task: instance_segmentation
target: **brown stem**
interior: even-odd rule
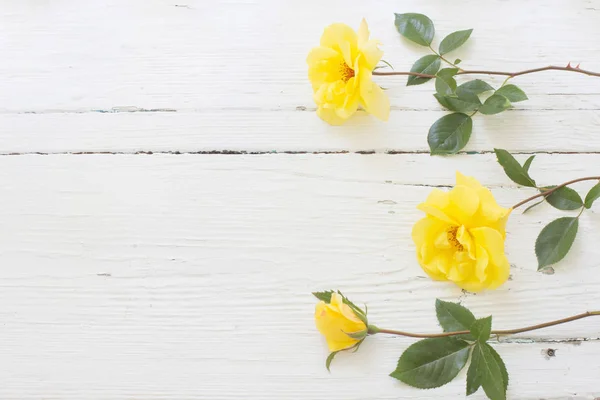
[[[532,69],[516,72],[489,71],[487,70],[462,70],[457,73],[457,75],[475,74],[496,75],[501,75],[510,77],[514,77],[538,72],[552,70],[573,72],[600,77],[600,73],[581,69],[582,68],[569,66],[564,67],[554,66],[549,66]],[[381,76],[408,75],[426,78],[435,78],[435,75],[412,72],[381,72],[373,71],[371,74]]]
[[[507,335],[521,333],[535,330],[570,322],[592,316],[600,316],[600,311],[589,311],[584,313],[561,319],[522,328],[507,330],[492,330],[490,334],[501,335]],[[447,332],[435,334],[429,334],[413,333],[395,330],[378,328],[370,326],[369,333],[374,334],[381,333],[404,336],[418,338],[434,338],[447,337],[459,335],[469,334],[470,331]]]
[[[515,209],[522,205],[523,205],[530,201],[543,196],[545,197],[550,195],[555,191],[561,188],[577,182],[589,180],[600,180],[600,176],[594,176],[588,177],[580,178],[566,182],[553,188],[543,192],[541,192],[522,201],[514,205],[511,209]]]

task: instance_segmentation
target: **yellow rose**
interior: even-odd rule
[[[321,300],[316,306],[315,313],[315,322],[318,329],[325,337],[330,351],[335,352],[353,347],[361,340],[357,338],[363,332],[366,337],[367,329],[366,324],[356,314],[350,306],[344,303],[344,298],[338,293],[331,293],[331,300],[329,304]],[[353,338],[348,334],[356,334]]]
[[[379,41],[369,40],[369,30],[366,22],[363,18],[357,34],[350,26],[340,23],[332,24],[325,29],[320,41],[320,46],[312,49],[307,58],[309,69],[308,75],[313,87],[315,101],[318,107],[317,114],[324,120],[333,125],[340,125],[354,114],[360,105],[364,110],[382,120],[388,120],[390,105],[389,100],[383,90],[372,81],[372,72],[384,53],[378,47]]]
[[[510,266],[504,251],[505,227],[509,215],[512,210],[503,208],[498,205],[489,189],[485,188],[476,179],[456,173],[456,186],[448,192],[435,189],[421,205],[417,208],[428,215],[413,226],[412,236],[417,250],[417,257],[421,266],[430,277],[437,280],[450,280],[465,290],[476,292],[485,289],[496,289],[508,279]]]

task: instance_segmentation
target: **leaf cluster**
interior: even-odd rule
[[[580,210],[577,216],[562,217],[554,220],[545,226],[538,236],[535,245],[535,251],[538,263],[538,271],[543,269],[562,260],[570,250],[578,232],[579,219],[583,211],[592,207],[594,201],[600,198],[600,182],[591,188],[584,199],[573,189],[565,185],[558,186],[547,186],[539,187],[531,176],[529,171],[535,156],[531,156],[521,165],[508,151],[501,149],[495,149],[497,160],[504,170],[507,176],[514,182],[520,185],[537,189],[542,195],[542,200],[528,207],[524,212],[528,211],[540,204],[546,202],[556,209],[567,211]]]
[[[473,127],[472,117],[476,114],[493,115],[498,114],[510,108],[513,103],[523,101],[528,99],[525,93],[517,85],[507,84],[508,78],[502,86],[496,89],[486,82],[480,79],[471,80],[458,85],[456,78],[463,70],[457,65],[462,61],[458,58],[452,63],[443,56],[462,46],[471,36],[473,29],[462,30],[453,32],[446,36],[440,43],[437,51],[431,46],[435,35],[435,27],[431,19],[422,14],[413,13],[395,14],[395,24],[398,31],[405,38],[419,45],[430,48],[433,54],[423,56],[414,63],[410,71],[421,74],[434,75],[436,92],[434,96],[443,108],[454,112],[440,118],[430,127],[427,140],[432,155],[442,155],[455,154],[464,148],[470,139]],[[408,76],[407,86],[423,84],[432,79],[428,77]],[[442,62],[448,64],[449,68],[441,68]]]
[[[478,319],[466,308],[456,303],[447,302],[437,299],[436,304],[436,313],[439,323],[445,332],[470,332],[461,335],[445,337],[428,338],[417,342],[407,348],[398,360],[397,368],[389,375],[411,386],[424,389],[436,388],[446,384],[453,380],[466,365],[470,355],[471,363],[467,371],[466,394],[471,395],[481,387],[490,400],[505,400],[509,377],[504,363],[501,357],[487,342],[490,338],[492,330],[492,316]]]

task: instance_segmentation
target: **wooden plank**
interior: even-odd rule
[[[373,337],[357,354],[340,356],[329,375],[323,365],[327,352],[312,323],[313,289],[340,288],[359,303],[368,303],[372,321],[380,326],[427,332],[438,331],[433,308],[433,299],[461,300],[479,316],[493,314],[496,328],[511,328],[571,315],[599,307],[597,263],[600,258],[597,206],[582,216],[580,232],[570,255],[549,276],[536,272],[533,242],[542,226],[561,213],[544,206],[527,214],[514,213],[508,224],[507,252],[512,264],[512,279],[499,290],[468,296],[452,285],[428,280],[416,263],[409,229],[421,215],[415,208],[434,186],[451,185],[455,168],[478,177],[492,189],[501,205],[510,205],[533,193],[509,182],[490,154],[444,158],[421,155],[271,155],[70,155],[0,157],[1,232],[0,271],[0,354],[0,398],[96,399],[238,398],[275,399],[344,397],[349,399],[454,398],[464,395],[464,377],[439,390],[422,392],[407,388],[388,377],[398,355],[412,341],[386,337]],[[498,347],[511,372],[511,398],[593,398],[600,395],[597,387],[600,320],[589,319],[524,335]],[[531,170],[541,184],[556,183],[597,172],[600,155],[538,155]],[[557,356],[548,360],[541,354],[544,348],[557,348]],[[583,194],[590,184],[575,185]],[[569,343],[573,338],[583,343],[579,347]]]
[[[364,114],[357,116],[345,126],[331,127],[320,120],[312,111],[235,111],[222,110],[206,112],[137,112],[53,114],[0,114],[0,154],[37,152],[48,153],[75,152],[126,152],[149,151],[155,152],[242,151],[250,152],[325,151],[429,152],[427,134],[430,125],[446,113],[442,111],[400,111],[391,115],[389,123],[382,123]],[[591,110],[575,112],[545,110],[528,112],[515,111],[488,118],[475,119],[471,141],[464,151],[489,152],[498,147],[514,152],[600,152],[600,135],[593,134],[600,123],[600,112]]]
[[[473,39],[453,56],[462,57],[465,68],[519,70],[551,64],[581,63],[584,68],[600,70],[600,56],[595,51],[599,0],[527,2],[516,1],[456,2],[380,1],[376,6],[356,0],[308,1],[284,5],[268,0],[220,1],[218,7],[203,0],[187,0],[181,4],[159,0],[137,0],[126,2],[114,0],[64,6],[11,1],[0,13],[0,49],[4,60],[0,65],[0,145],[1,152],[124,151],[135,150],[180,151],[244,149],[250,151],[284,151],[397,149],[411,151],[427,151],[425,136],[430,124],[444,114],[432,96],[433,85],[405,88],[403,79],[380,79],[381,85],[388,87],[393,106],[391,120],[385,124],[360,115],[346,127],[332,129],[316,117],[304,59],[326,25],[338,20],[356,26],[364,15],[370,22],[372,34],[384,43],[385,57],[398,70],[406,70],[426,51],[401,39],[393,26],[393,12],[418,11],[430,15],[437,25],[437,42],[448,32],[471,27],[475,29]],[[600,151],[598,135],[587,134],[599,124],[600,80],[578,74],[546,72],[514,79],[530,95],[531,101],[518,104],[518,110],[497,117],[477,117],[471,151],[489,150],[498,143],[513,151]],[[87,114],[111,111],[144,110],[175,111],[178,116],[148,115],[135,120]],[[22,119],[19,113],[35,113],[44,115]],[[76,119],[62,113],[85,113]]]

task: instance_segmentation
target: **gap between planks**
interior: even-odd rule
[[[355,151],[345,150],[337,150],[333,151],[323,150],[304,150],[286,151],[268,150],[256,151],[234,150],[220,149],[218,150],[184,151],[151,151],[147,150],[131,151],[99,151],[61,152],[0,152],[0,156],[21,156],[38,155],[42,156],[53,155],[152,155],[156,154],[159,155],[279,155],[283,154],[288,155],[344,155],[348,154],[371,155],[405,155],[409,154],[424,155],[429,155],[429,151],[421,150],[412,151],[396,150],[379,151],[373,150],[359,150]],[[589,155],[600,154],[600,151],[512,151],[511,154],[516,155],[529,155],[538,154]],[[494,150],[484,150],[482,151],[461,151],[454,155],[476,155],[493,154]]]

